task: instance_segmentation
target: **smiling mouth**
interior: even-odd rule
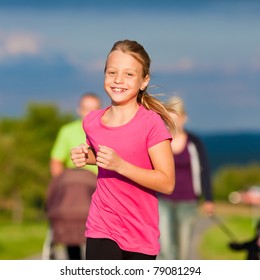
[[[112,87],[112,89],[114,92],[121,93],[126,91],[126,89],[120,88],[118,88]]]

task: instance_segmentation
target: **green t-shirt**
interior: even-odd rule
[[[85,133],[82,126],[82,120],[78,120],[74,121],[63,126],[61,128],[59,131],[53,147],[51,151],[51,158],[58,160],[64,163],[65,168],[76,168],[72,161],[70,157],[70,152],[71,148],[75,147],[82,143],[86,143],[86,138]],[[93,172],[97,175],[97,170],[98,170],[96,165],[86,165],[84,168]]]

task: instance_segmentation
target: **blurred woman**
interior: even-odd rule
[[[203,145],[199,138],[184,128],[188,118],[186,113],[183,100],[176,96],[169,99],[166,104],[167,108],[174,108],[175,112],[170,114],[177,127],[177,131],[173,136],[173,140],[171,144],[175,163],[175,172],[176,180],[174,192],[170,195],[159,194],[160,228],[161,235],[160,238],[161,246],[160,259],[190,259],[189,252],[191,245],[191,239],[198,208],[198,203],[201,196],[204,197],[203,209],[210,216],[213,212],[212,191],[210,179],[210,175],[208,162],[205,150]]]

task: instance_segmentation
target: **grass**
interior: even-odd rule
[[[39,222],[29,222],[18,224],[13,224],[5,222],[0,222],[0,260],[14,260],[25,259],[38,253],[42,251],[43,244],[47,231],[48,227],[46,221],[41,221]]]
[[[48,230],[47,221],[27,222],[20,224],[14,224],[3,221],[0,220],[0,260],[11,260],[28,259],[35,255],[41,253],[44,241]],[[228,244],[230,240],[220,228],[216,224],[212,223],[210,227],[201,235],[197,248],[199,253],[199,258],[203,260],[241,260],[245,259],[246,253],[233,251],[229,249]],[[216,214],[223,222],[234,234],[237,238],[238,241],[244,241],[253,236],[254,233],[253,220],[260,217],[260,210],[257,212],[252,212],[252,208],[248,206],[234,206],[224,203],[218,203],[216,206]]]

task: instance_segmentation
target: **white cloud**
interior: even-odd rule
[[[40,49],[40,45],[41,41],[39,37],[29,33],[17,31],[9,32],[8,33],[3,31],[4,30],[0,30],[0,59],[4,59],[12,57],[15,57],[23,55],[35,55],[39,53]]]
[[[85,72],[85,73],[94,72],[103,72],[105,64],[105,60],[100,58],[96,58],[92,59],[84,58],[82,59],[80,56],[69,54],[64,56],[66,57],[66,58],[69,63],[75,67]]]
[[[169,62],[164,61],[156,64],[152,64],[153,71],[157,72],[168,73],[199,73],[197,72],[204,73],[221,73],[226,76],[233,76],[243,72],[248,71],[252,72],[259,71],[260,67],[260,55],[256,56],[250,61],[242,62],[244,61],[221,61],[217,62],[207,61],[209,62],[201,61],[197,60],[199,59],[184,57],[179,59],[175,61],[173,60]]]
[[[193,59],[186,57],[183,58],[177,61],[171,61],[170,64],[166,62],[158,64],[156,64],[152,67],[156,70],[154,71],[170,72],[175,73],[182,72],[190,72],[196,68],[195,63]]]

